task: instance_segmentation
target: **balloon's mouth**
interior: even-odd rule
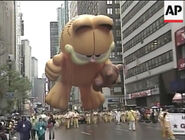
[[[96,55],[95,54],[91,55],[84,55],[77,52],[75,52],[74,47],[72,45],[68,44],[65,45],[65,51],[69,53],[70,54],[71,54],[72,61],[76,64],[83,65],[83,64],[92,63],[102,63],[106,61],[108,59],[111,52],[114,48],[115,47],[114,42],[112,42],[109,48],[109,50],[104,53]]]

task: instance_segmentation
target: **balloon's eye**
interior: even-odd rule
[[[103,28],[110,31],[111,29],[112,31],[112,25],[108,24],[102,24],[98,25],[102,28]]]
[[[88,57],[92,57],[92,55],[85,55]]]
[[[86,25],[82,25],[80,26],[75,29],[76,33],[82,31],[86,31],[87,29],[91,29],[91,26]]]

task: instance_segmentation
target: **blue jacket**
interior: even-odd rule
[[[30,121],[26,120],[25,121],[21,120],[22,121],[19,121],[16,127],[16,129],[20,134],[22,136],[22,140],[29,140],[30,136],[30,131],[32,126],[31,125]]]
[[[37,132],[38,137],[41,137],[44,133],[45,135],[46,127],[46,123],[43,121],[38,121],[35,126],[35,129]]]

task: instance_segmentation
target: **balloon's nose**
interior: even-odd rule
[[[93,54],[90,60],[91,63],[92,61],[92,63],[96,62],[95,57]]]

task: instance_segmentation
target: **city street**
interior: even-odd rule
[[[122,139],[129,140],[165,140],[161,137],[161,133],[159,124],[147,123],[141,123],[137,124],[137,130],[135,131],[130,131],[128,130],[128,126],[125,122],[125,124],[117,125],[114,123],[108,124],[110,123],[101,123],[97,125],[88,125],[84,124],[80,125],[80,128],[73,128],[67,129],[63,127],[61,129],[57,129],[56,132],[56,140],[124,140]],[[185,136],[177,136],[175,137],[179,140],[184,140],[185,138]],[[48,138],[48,133],[46,133],[46,140],[50,140]]]

